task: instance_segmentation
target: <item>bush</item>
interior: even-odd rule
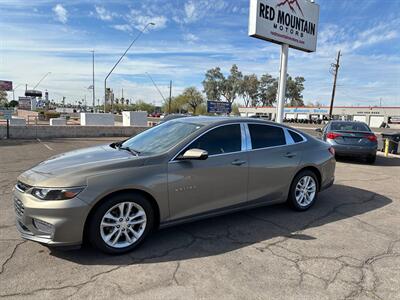
[[[58,118],[60,117],[60,113],[53,111],[48,111],[44,112],[44,115],[46,120],[50,120],[50,118]]]

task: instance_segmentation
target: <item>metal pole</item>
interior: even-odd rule
[[[7,139],[11,138],[9,136],[9,120],[7,117]]]
[[[156,24],[152,22],[151,22],[147,24],[139,33],[126,50],[113,67],[105,78],[104,83],[104,96],[105,94],[104,103],[104,114],[106,111],[106,93],[107,95],[106,89],[107,87],[106,82],[108,78],[119,63],[126,54],[130,49],[137,39],[141,36],[148,26],[152,25],[153,26]]]
[[[92,50],[91,53],[92,51],[92,85],[93,91],[92,89],[93,108],[93,112],[95,112],[95,76],[94,59],[94,52],[96,51]]]
[[[286,88],[287,73],[288,53],[288,45],[286,44],[282,44],[281,49],[280,71],[279,84],[278,102],[277,107],[277,111],[276,122],[278,123],[282,123],[283,121],[284,106],[285,102]]]
[[[334,65],[335,69],[334,74],[334,81],[333,86],[331,99],[330,106],[329,115],[329,119],[332,119],[333,106],[335,95],[336,85],[338,72],[339,66],[340,56],[341,51],[339,51],[338,54],[336,61],[336,64]]]
[[[172,94],[172,80],[170,80],[170,90],[169,97],[168,110],[168,114],[172,113],[171,112],[171,108]]]

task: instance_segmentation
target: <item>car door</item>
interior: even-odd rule
[[[288,131],[280,126],[262,124],[248,123],[248,129],[252,149],[249,153],[249,174],[248,197],[249,201],[255,200],[272,201],[280,200],[286,197],[290,184],[301,158],[301,152]]]
[[[219,126],[208,131],[196,139],[186,147],[180,154],[182,154],[187,150],[196,148],[206,150],[209,156],[206,160],[183,160],[175,159],[168,164],[168,185],[170,205],[170,219],[176,219],[220,209],[245,202],[247,199],[247,191],[248,169],[247,154],[244,150],[244,132],[240,123]]]

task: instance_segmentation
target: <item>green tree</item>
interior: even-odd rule
[[[288,104],[291,106],[304,106],[304,104],[302,92],[304,89],[304,84],[305,80],[304,77],[295,77],[293,81],[292,77],[288,76],[286,92],[286,96]]]
[[[18,105],[18,101],[14,100],[13,100],[9,102],[9,107],[17,107]]]
[[[223,82],[221,93],[222,95],[226,100],[226,101],[232,104],[240,93],[241,85],[243,79],[243,75],[242,74],[239,70],[236,64],[233,64],[230,70],[230,74],[227,79],[226,78]]]
[[[254,73],[250,75],[246,75],[244,76],[242,81],[241,82],[240,93],[239,93],[243,98],[246,107],[248,107],[250,103],[252,107],[253,106],[257,106],[258,100],[259,82],[257,77]]]
[[[272,106],[276,101],[278,85],[278,81],[275,77],[274,79],[270,74],[265,74],[261,76],[259,84],[259,89],[258,93],[259,95],[259,99],[261,102],[263,106]]]
[[[8,107],[8,103],[7,92],[2,90],[0,90],[0,107]]]
[[[221,99],[221,93],[223,86],[224,81],[226,80],[224,76],[221,71],[220,67],[216,67],[207,71],[205,75],[205,78],[202,83],[203,85],[203,90],[208,100],[213,100],[220,101]]]
[[[197,107],[204,103],[204,98],[200,91],[199,91],[194,87],[188,87],[190,88],[186,88],[182,94],[183,97],[186,98],[187,104],[193,114],[196,114],[196,111]]]

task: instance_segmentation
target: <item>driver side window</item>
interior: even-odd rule
[[[241,133],[240,124],[234,124],[232,125],[227,125],[215,128],[205,134],[190,144],[184,151],[195,148],[196,148],[208,151],[208,155],[212,155],[223,154],[241,151]]]

